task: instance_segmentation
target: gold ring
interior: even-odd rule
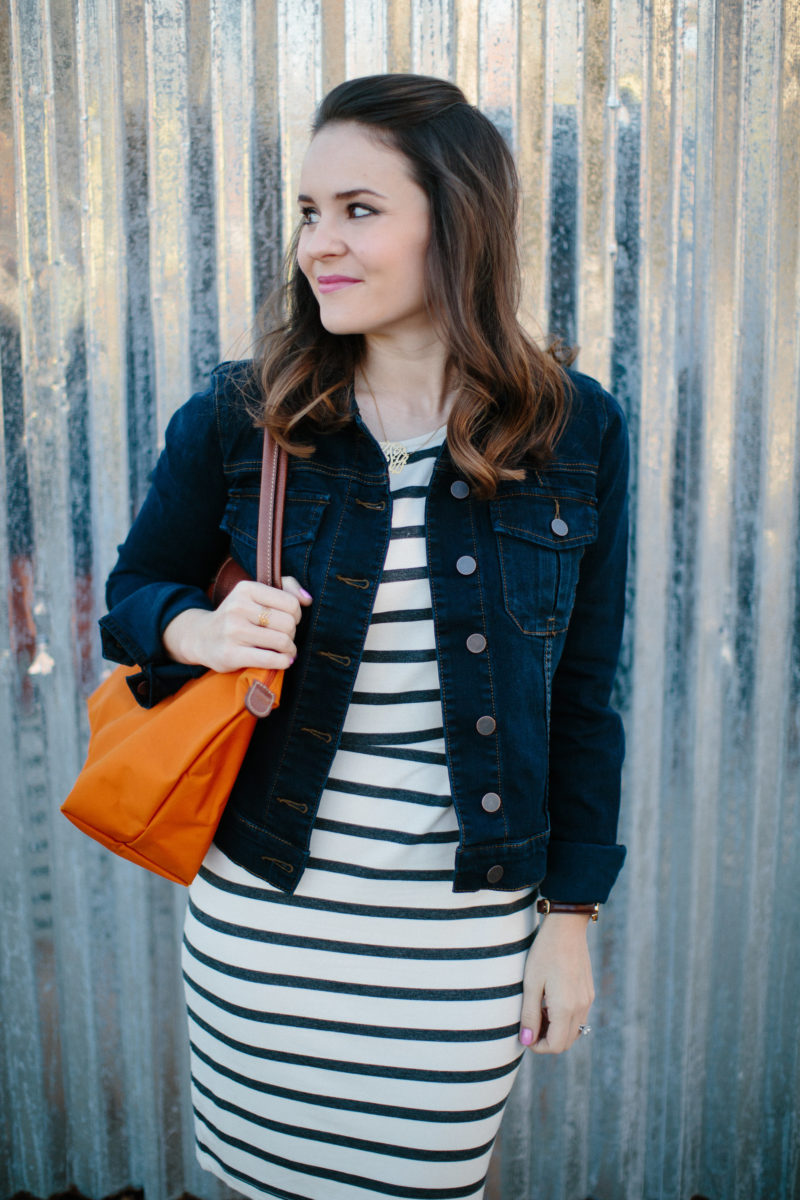
[[[270,609],[264,606],[257,619],[257,625],[260,627],[265,628],[270,626]]]

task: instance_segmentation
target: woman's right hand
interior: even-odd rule
[[[282,577],[282,590],[250,580],[239,582],[215,610],[187,609],[174,618],[164,629],[162,641],[170,657],[181,663],[205,666],[222,673],[248,667],[287,669],[295,660],[297,653],[294,636],[304,608],[312,603],[312,598],[293,577]]]

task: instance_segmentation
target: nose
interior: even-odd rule
[[[313,259],[318,260],[341,255],[346,252],[346,246],[335,221],[320,215],[319,220],[306,228],[305,251]]]

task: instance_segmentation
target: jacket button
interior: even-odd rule
[[[559,517],[555,517],[551,522],[550,528],[554,534],[559,537],[565,537],[569,532],[569,526],[564,520]]]
[[[486,648],[487,642],[485,637],[481,634],[476,633],[469,636],[466,641],[467,648],[471,653],[476,654],[480,653]]]
[[[489,715],[485,715],[480,717],[476,723],[477,732],[483,735],[490,735],[496,730],[496,722],[494,718]]]
[[[481,798],[481,805],[484,810],[489,813],[497,812],[501,806],[501,800],[499,794],[492,792],[488,792]]]
[[[504,874],[504,869],[502,865],[496,864],[489,868],[486,877],[488,883],[493,884],[499,882],[502,878]]]
[[[451,485],[450,490],[453,497],[457,499],[463,499],[468,497],[470,489],[467,483],[462,480],[456,480]]]
[[[148,694],[148,686],[146,681],[140,681],[136,686],[136,690],[138,695],[145,698]]]
[[[477,564],[475,558],[465,554],[457,559],[456,568],[460,575],[470,575],[476,570]]]

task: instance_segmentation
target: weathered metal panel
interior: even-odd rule
[[[0,810],[7,850],[0,885],[0,1088],[13,1121],[0,1121],[0,1191],[47,1194],[73,1184],[98,1197],[134,1182],[153,1200],[228,1194],[194,1164],[178,952],[184,894],[85,843],[56,812],[79,764],[87,732],[82,700],[101,670],[94,634],[106,570],[144,489],[167,418],[220,357],[248,352],[253,314],[274,283],[296,218],[297,179],[314,103],[341,78],[389,68],[451,76],[498,124],[518,157],[523,184],[524,321],[532,330],[558,332],[582,347],[578,364],[614,390],[630,415],[633,455],[630,610],[617,693],[628,735],[623,832],[630,860],[593,936],[597,992],[592,1034],[561,1060],[527,1059],[509,1106],[486,1192],[487,1200],[789,1199],[800,1196],[800,943],[792,934],[800,886],[800,527],[800,7],[790,0],[378,0],[12,0],[0,13],[0,472],[6,504],[0,529],[0,752],[4,761]]]

